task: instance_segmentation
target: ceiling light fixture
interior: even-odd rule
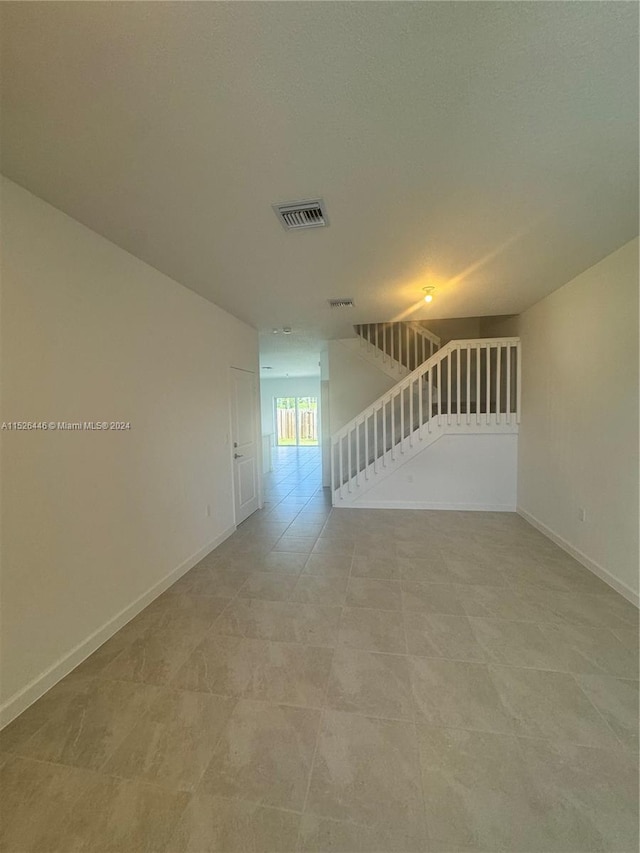
[[[433,299],[433,293],[436,288],[432,286],[428,286],[423,288],[424,294],[425,292],[424,301],[429,304]]]

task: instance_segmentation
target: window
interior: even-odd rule
[[[278,397],[275,401],[276,426],[277,446],[318,446],[318,397]]]

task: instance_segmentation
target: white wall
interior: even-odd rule
[[[342,344],[340,340],[328,341],[329,416],[330,432],[334,433],[393,386],[396,382],[374,364],[358,354],[357,350],[352,350]]]
[[[268,379],[262,378],[260,384],[262,427],[262,434],[275,434],[275,424],[274,403],[275,397],[299,397],[308,396],[317,397],[320,405],[320,375],[313,377],[281,378]],[[317,424],[320,428],[320,414]]]
[[[523,369],[522,388],[522,419],[520,428],[518,504],[525,516],[570,548],[593,569],[632,598],[638,593],[638,246],[637,238],[526,311],[520,318]],[[586,521],[579,521],[580,507],[586,510]]]
[[[366,492],[353,506],[373,506],[405,508],[509,511],[516,510],[517,456],[518,434],[470,434],[466,435],[444,435]]]
[[[2,182],[2,378],[3,382],[2,421],[129,421],[132,429],[120,432],[2,431],[2,669],[0,701],[5,722],[40,695],[234,528],[230,442],[229,366],[258,371],[257,332],[7,180]]]

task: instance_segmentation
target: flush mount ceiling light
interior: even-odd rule
[[[433,294],[436,288],[432,286],[428,286],[423,288],[423,292],[425,293],[424,300],[426,303],[430,303],[433,299]]]

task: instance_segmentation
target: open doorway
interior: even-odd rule
[[[292,397],[275,397],[276,446],[318,446],[318,398],[314,396]]]

